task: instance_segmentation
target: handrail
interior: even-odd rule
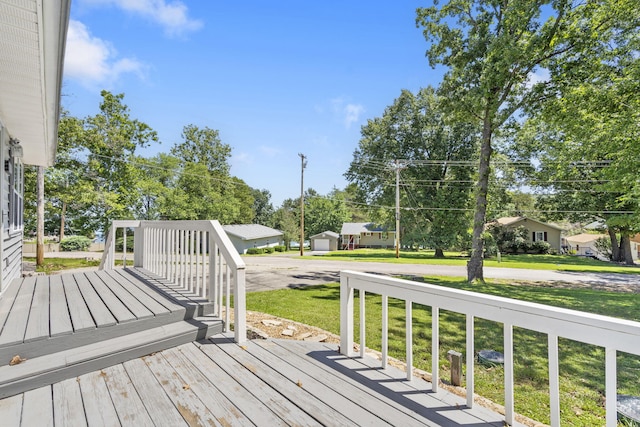
[[[513,346],[513,327],[519,327],[547,334],[548,340],[551,416],[551,426],[560,426],[560,415],[558,338],[561,337],[605,348],[605,368],[606,420],[607,426],[616,426],[617,374],[616,358],[617,350],[640,356],[640,323],[633,321],[483,294],[372,274],[349,271],[341,271],[340,311],[341,353],[352,357],[354,337],[354,290],[358,289],[360,293],[360,353],[364,355],[365,340],[364,315],[364,304],[366,292],[382,295],[382,368],[387,366],[387,329],[388,297],[406,301],[407,380],[412,378],[411,308],[413,303],[432,307],[432,388],[434,392],[438,390],[439,374],[438,357],[439,351],[438,334],[439,310],[443,309],[466,315],[467,407],[473,407],[474,385],[473,371],[474,359],[473,331],[475,317],[504,323],[505,421],[512,426],[514,422]]]
[[[192,292],[212,302],[214,314],[221,316],[223,307],[225,307],[225,327],[228,331],[230,323],[230,295],[233,286],[234,304],[234,333],[236,342],[244,342],[246,338],[245,264],[218,221],[214,220],[180,221],[137,221],[117,220],[112,223],[106,242],[100,269],[113,269],[115,262],[115,241],[116,231],[122,227],[124,236],[123,253],[123,260],[126,267],[127,248],[126,239],[127,229],[133,229],[134,235],[133,266],[143,268]]]

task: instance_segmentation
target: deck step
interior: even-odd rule
[[[223,323],[219,318],[206,316],[195,318],[132,333],[128,335],[104,340],[74,348],[58,351],[31,359],[27,359],[21,363],[11,366],[7,364],[0,366],[0,399],[87,373],[98,370],[142,356],[221,333],[223,329]]]

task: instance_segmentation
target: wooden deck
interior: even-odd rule
[[[406,381],[404,372],[391,368],[380,370],[373,359],[347,358],[339,354],[335,345],[283,340],[254,340],[241,347],[222,334],[209,339],[191,343],[139,358],[0,400],[0,418],[6,426],[118,425],[133,426],[178,426],[182,425],[263,426],[295,425],[304,426],[326,425],[331,426],[381,425],[414,426],[503,426],[502,417],[483,408],[465,409],[463,399],[445,392],[431,393],[429,384],[421,380]]]
[[[286,340],[253,340],[241,346],[233,342],[231,334],[222,334],[222,321],[206,316],[207,302],[138,268],[27,278],[13,285],[0,301],[0,426],[120,425],[135,426],[221,425],[226,426],[324,425],[479,426],[503,426],[503,417],[482,407],[466,408],[464,399],[444,391],[432,394],[430,384],[420,379],[408,382],[405,373],[394,368],[380,369],[378,360],[345,357],[339,354],[336,345]],[[9,366],[9,360],[18,355],[25,361]]]

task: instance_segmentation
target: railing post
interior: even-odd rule
[[[112,223],[109,232],[110,237],[111,235],[111,242],[110,242],[108,250],[109,250],[108,259],[109,268],[114,270],[115,264],[115,252],[116,232],[117,228],[115,226],[113,222]]]
[[[360,288],[359,293],[360,311],[359,315],[360,325],[360,357],[365,358],[366,336],[366,324],[365,307],[366,291]]]
[[[386,369],[388,362],[388,295],[382,295],[382,328],[381,332],[382,336],[381,344],[382,348],[382,369]]]
[[[432,388],[432,392],[437,392],[439,385],[439,307],[432,306],[431,314],[432,320]]]
[[[349,285],[349,277],[341,274],[340,281],[340,349],[340,353],[351,358],[353,347],[353,327],[354,321],[353,317],[354,303],[354,290]]]
[[[474,315],[467,313],[466,316],[466,375],[467,405],[468,408],[472,408],[474,403],[474,361],[475,357],[474,342]]]
[[[505,407],[505,423],[511,426],[514,424],[515,417],[514,416],[514,368],[513,345],[513,325],[506,323],[504,325],[504,379]]]
[[[413,345],[412,338],[413,340],[412,325],[412,301],[406,299],[405,303],[406,315],[406,344],[406,379],[411,382],[413,378]]]
[[[143,267],[144,263],[144,253],[145,247],[144,243],[145,229],[143,225],[144,221],[141,221],[139,226],[134,231],[134,267]]]
[[[605,350],[605,398],[606,420],[606,427],[615,427],[617,424],[617,360],[616,362],[617,353],[617,349],[607,347]]]
[[[235,341],[238,343],[242,343],[246,341],[246,305],[245,272],[245,268],[237,268],[235,272],[234,283],[234,331]]]
[[[552,427],[560,427],[560,404],[559,381],[559,365],[558,342],[558,336],[550,334],[548,336],[548,353],[549,375],[550,408],[550,419]]]

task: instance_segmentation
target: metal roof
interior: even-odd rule
[[[281,231],[263,225],[255,224],[239,224],[237,225],[222,225],[223,228],[228,235],[232,235],[243,240],[249,240],[272,237],[279,237],[284,235]]]
[[[357,235],[362,233],[373,232],[393,232],[393,230],[388,230],[382,226],[378,226],[372,222],[367,222],[363,223],[343,223],[340,235]]]
[[[326,231],[309,237],[312,238],[321,237],[325,237],[327,236],[335,238],[339,238],[340,235],[339,234],[332,231]]]
[[[7,130],[10,137],[18,140],[23,148],[23,163],[47,166],[54,164],[57,143],[57,134],[64,53],[69,16],[70,0],[0,0],[0,120]]]

